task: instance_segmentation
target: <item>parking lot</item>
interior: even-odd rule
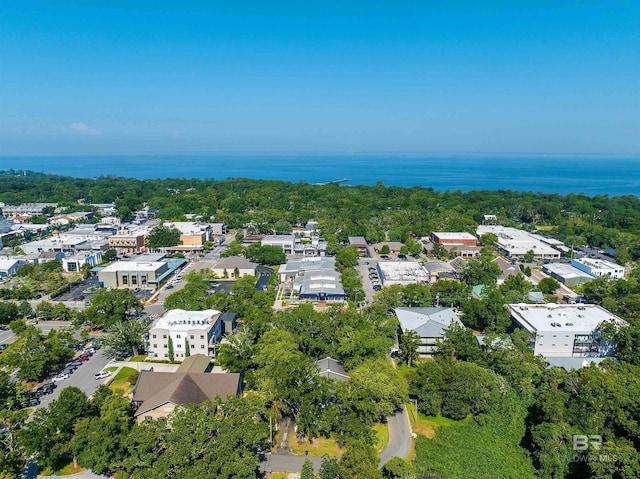
[[[71,290],[62,294],[54,299],[55,301],[84,303],[90,300],[90,297],[99,290],[98,283],[98,276],[91,276],[88,278],[83,280],[72,288]]]
[[[365,294],[365,301],[370,302],[373,298],[374,294],[382,287],[380,279],[379,279],[376,266],[377,262],[369,258],[360,258],[357,268],[362,277],[362,283]],[[371,269],[376,270],[374,277]],[[374,281],[377,281],[379,287],[376,287]]]
[[[52,393],[40,396],[40,404],[33,407],[38,408],[45,407],[59,397],[61,391],[67,387],[72,386],[77,387],[90,397],[100,385],[109,380],[109,378],[95,380],[95,374],[103,370],[112,360],[111,356],[105,354],[99,349],[94,355],[84,362],[72,373],[68,379],[64,379],[56,382],[56,387]],[[44,384],[52,382],[51,378],[42,382]]]

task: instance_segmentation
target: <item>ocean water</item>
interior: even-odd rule
[[[88,178],[106,175],[112,175],[142,179],[155,178],[181,178],[220,179],[235,178],[274,179],[294,182],[321,183],[347,178],[346,185],[371,185],[381,182],[389,186],[425,186],[439,191],[506,190],[557,193],[583,193],[589,196],[600,195],[618,196],[632,194],[640,197],[640,158],[621,158],[546,156],[472,156],[454,155],[444,156],[342,155],[164,155],[156,156],[16,157],[0,157],[0,170],[27,170]]]

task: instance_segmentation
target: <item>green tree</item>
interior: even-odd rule
[[[497,245],[498,241],[498,236],[493,233],[486,233],[480,236],[480,240],[481,244],[485,246],[494,247]]]
[[[25,318],[30,317],[33,313],[33,311],[30,304],[26,301],[22,301],[18,306],[18,312],[21,317]]]
[[[497,278],[501,273],[499,266],[490,258],[481,255],[468,261],[467,266],[461,274],[461,279],[467,284],[472,286],[479,285],[496,286]]]
[[[90,305],[85,311],[85,316],[95,325],[107,328],[120,321],[124,321],[133,316],[138,316],[142,310],[143,306],[139,299],[130,290],[116,289],[109,290],[101,289],[98,292],[91,296]]]
[[[385,479],[408,479],[413,476],[413,469],[411,465],[399,457],[394,457],[387,461],[382,468],[382,474]]]
[[[366,443],[354,440],[347,440],[346,449],[339,462],[339,471],[340,477],[355,479],[382,479],[382,473],[378,468],[378,459],[374,448],[370,445]]]
[[[315,477],[313,466],[312,462],[308,459],[306,459],[303,464],[301,471],[300,478],[303,479],[314,479]]]
[[[168,337],[168,355],[169,361],[173,362],[175,358],[173,341],[170,335]]]
[[[339,479],[339,467],[337,459],[325,455],[322,457],[320,470],[319,471],[319,475],[320,479]]]
[[[110,326],[103,338],[103,344],[112,352],[118,352],[125,351],[137,356],[143,344],[143,336],[147,329],[142,321],[135,319],[128,319],[130,320],[119,321]]]
[[[341,249],[336,255],[336,263],[342,268],[350,268],[354,267],[358,264],[359,256],[359,252],[357,248],[353,246],[349,246]]]
[[[389,255],[390,253],[390,248],[388,244],[383,244],[380,250],[380,254],[385,255]]]
[[[542,293],[547,294],[552,294],[561,286],[555,279],[550,277],[547,277],[540,280],[537,287]]]
[[[110,249],[105,251],[102,255],[102,263],[108,263],[114,260],[117,256],[117,251],[113,249]]]
[[[535,258],[535,252],[532,250],[528,250],[523,257],[523,260],[528,263],[532,263]]]
[[[187,337],[185,335],[185,357],[189,357],[190,355],[190,347],[189,342]]]
[[[420,336],[414,331],[408,330],[399,336],[400,360],[406,363],[410,367],[419,358],[418,349],[420,341]]]
[[[174,228],[170,228],[163,226],[158,226],[149,233],[146,238],[146,246],[152,249],[175,246],[180,244],[180,238],[181,234],[180,231]]]

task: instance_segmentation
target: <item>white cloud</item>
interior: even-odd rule
[[[102,135],[100,131],[94,128],[89,127],[85,123],[81,122],[75,122],[70,125],[70,129],[75,132],[82,135],[91,136],[95,136]]]

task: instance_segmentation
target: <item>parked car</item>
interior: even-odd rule
[[[80,360],[76,360],[72,362],[71,361],[70,365],[76,368],[82,365],[83,363],[84,362]]]
[[[85,296],[83,295],[81,295],[77,297],[76,300],[79,301],[83,301],[85,300]]]
[[[52,383],[47,383],[40,386],[36,391],[41,393],[41,395],[44,395],[52,393],[53,391],[57,386],[55,383],[51,382]]]
[[[90,346],[85,349],[85,353],[87,353],[91,355],[95,354],[96,350],[94,346]]]
[[[53,378],[52,381],[55,382],[61,381],[69,378],[70,377],[70,373],[66,372],[62,372]]]
[[[102,371],[95,374],[94,377],[97,380],[103,379],[109,377],[111,374],[111,372],[107,371]]]
[[[0,351],[2,351],[6,349],[7,349],[8,345],[9,344],[3,343],[1,344],[0,345]]]
[[[40,399],[37,397],[33,397],[29,399],[28,399],[23,403],[21,404],[22,408],[32,407],[40,404]]]
[[[91,356],[89,353],[84,353],[78,357],[78,361],[84,362],[89,360]]]
[[[172,289],[174,288],[173,284],[168,284],[166,287],[166,289]]]

